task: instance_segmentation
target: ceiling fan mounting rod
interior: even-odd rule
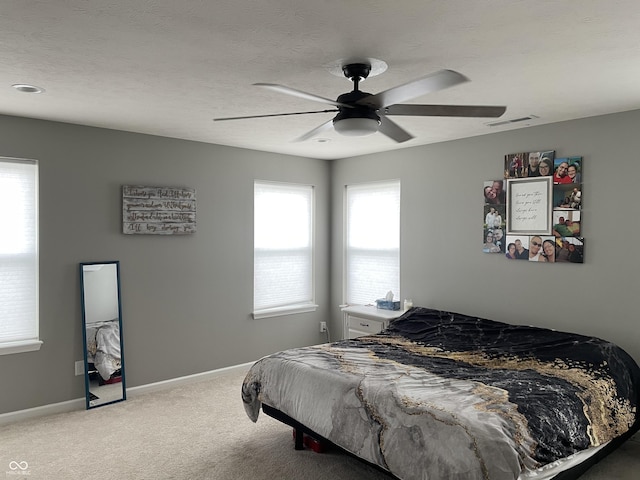
[[[342,66],[343,74],[354,83],[354,91],[358,91],[359,83],[365,80],[369,75],[371,71],[371,65],[364,63],[353,63]]]

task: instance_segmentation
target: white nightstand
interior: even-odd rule
[[[350,339],[365,335],[377,334],[387,327],[390,321],[400,316],[405,312],[402,310],[389,310],[379,309],[374,306],[350,306],[342,308],[343,316],[343,339]]]

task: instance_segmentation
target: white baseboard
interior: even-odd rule
[[[247,371],[254,362],[242,364],[172,379],[134,387],[127,388],[126,393],[128,398],[152,392],[173,388],[177,386],[189,384],[212,379],[219,376],[231,373],[239,373],[243,371]],[[0,414],[0,426],[40,417],[56,414],[65,413],[85,409],[86,407],[86,402],[85,398],[78,398],[72,400],[11,412]]]
[[[80,410],[85,408],[86,404],[85,398],[80,398],[76,399],[22,410],[0,414],[0,426],[2,426],[34,418]]]
[[[211,379],[229,373],[238,373],[242,371],[248,371],[254,362],[237,365],[200,373],[148,384],[127,388],[127,397],[131,397],[156,391],[163,390],[179,386],[198,382]]]

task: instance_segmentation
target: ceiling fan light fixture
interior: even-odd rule
[[[377,132],[380,124],[380,121],[373,118],[366,118],[346,118],[334,121],[334,127],[336,131],[342,135],[349,136],[367,136]]]

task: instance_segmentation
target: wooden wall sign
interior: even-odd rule
[[[124,186],[122,188],[123,228],[123,234],[177,235],[182,234],[190,234],[196,232],[196,189],[177,187]]]

